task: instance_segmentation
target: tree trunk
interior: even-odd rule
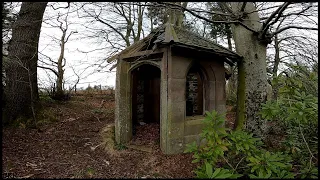
[[[240,130],[243,128],[245,121],[245,82],[245,74],[244,65],[243,61],[241,61],[237,63],[238,69],[238,78],[237,97],[237,107],[236,116],[236,120],[235,124],[234,129],[239,130]]]
[[[273,70],[272,74],[273,72],[273,76],[272,80],[273,79],[277,78],[277,74],[278,68],[280,61],[280,50],[278,38],[277,34],[276,33],[274,41],[275,43],[275,57]],[[272,88],[272,99],[276,100],[278,95],[278,89],[279,91],[278,83],[275,83]]]
[[[141,33],[142,29],[143,15],[143,13],[142,6],[139,6],[138,9],[138,28],[136,37],[134,38],[134,42],[136,42],[140,40]]]
[[[12,28],[12,37],[9,46],[8,62],[5,68],[6,76],[6,88],[5,86],[6,99],[5,116],[6,122],[11,122],[21,115],[28,116],[32,115],[31,104],[39,98],[37,83],[37,71],[38,49],[38,45],[43,15],[47,4],[47,2],[23,2],[17,19]]]
[[[230,78],[228,79],[228,83],[226,88],[227,92],[226,91],[227,99],[232,99],[235,94],[236,94],[237,88],[236,86],[237,84],[236,72],[232,66],[228,66],[228,69],[231,74]],[[229,49],[232,51],[232,43],[231,41],[232,37],[231,28],[229,24],[225,24],[225,28],[227,36],[228,48]]]
[[[266,49],[267,45],[259,41],[257,33],[253,33],[253,32],[238,24],[232,24],[232,30],[234,39],[237,53],[243,56],[243,69],[245,73],[245,94],[246,104],[245,108],[246,116],[246,129],[263,138],[265,131],[265,124],[261,117],[258,113],[260,111],[261,103],[266,103],[267,87],[266,64]],[[260,18],[252,2],[248,2],[244,10],[246,12],[251,12],[245,17],[245,21],[241,22],[246,25],[252,29],[259,31],[262,25],[259,22]],[[240,10],[243,3],[231,3],[232,8],[233,12],[241,13]],[[242,96],[243,91],[238,90],[239,96]]]
[[[63,62],[64,58],[65,44],[66,43],[65,41],[66,33],[67,29],[66,29],[62,31],[63,33],[60,42],[60,53],[57,64],[58,68],[57,84],[57,90],[55,95],[57,99],[63,99],[64,94],[63,87],[63,77],[64,73],[63,66],[64,68]]]
[[[170,23],[178,27],[182,27],[184,15],[184,11],[180,9],[176,9],[170,8],[169,13],[169,19]],[[174,4],[180,5],[185,8],[187,7],[188,2],[183,2],[181,5],[181,2],[171,2]]]
[[[176,17],[177,15],[176,20],[176,26],[181,27],[183,23],[184,15],[184,11],[180,10],[179,10],[177,11],[176,12]],[[183,2],[181,5],[181,2],[178,2],[178,4],[182,6],[184,8],[186,8],[188,3],[189,2]]]

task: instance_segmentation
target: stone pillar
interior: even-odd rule
[[[184,57],[178,56],[172,56],[169,58],[168,79],[168,121],[167,119],[168,125],[168,137],[167,142],[168,140],[167,154],[174,154],[183,152],[185,147],[184,141],[185,137],[185,126],[186,104],[186,78],[187,70],[192,60]]]
[[[115,100],[115,139],[117,143],[125,143],[129,141],[132,137],[132,123],[130,114],[131,110],[130,99],[130,74],[128,74],[128,71],[130,67],[129,63],[126,62],[122,60],[118,60],[120,61],[118,65],[117,66],[116,79]]]
[[[168,133],[167,129],[168,129],[168,103],[167,98],[168,100],[168,79],[167,81],[168,75],[168,60],[167,62],[169,48],[165,48],[163,56],[161,63],[161,82],[160,89],[161,87],[160,94],[160,111],[161,109],[160,116],[160,147],[163,153],[167,154],[168,150],[167,146],[168,140],[167,142]]]
[[[185,111],[186,107],[185,98],[186,79],[185,78],[181,79],[169,78],[168,83],[169,90],[168,91],[168,144],[168,154],[172,154],[179,153],[183,152],[184,148],[184,141]]]

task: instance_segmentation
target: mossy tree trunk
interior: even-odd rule
[[[241,112],[245,112],[246,116],[245,128],[258,136],[263,137],[265,132],[265,123],[259,114],[260,108],[262,103],[266,102],[267,88],[266,59],[266,50],[267,44],[259,41],[258,33],[254,33],[243,26],[239,24],[232,24],[232,30],[237,53],[243,56],[243,62],[238,65],[240,65],[239,72],[239,82],[238,99],[238,109],[237,130],[243,125],[244,118]],[[244,24],[248,27],[258,32],[263,24],[259,23],[260,18],[253,3],[248,1],[244,9],[244,14],[248,13],[242,22]],[[231,3],[232,10],[236,14],[240,14],[241,9],[243,3],[237,3]],[[243,96],[245,96],[245,100],[244,102]]]

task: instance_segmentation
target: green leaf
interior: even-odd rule
[[[232,176],[232,174],[228,173],[226,174],[222,174],[215,177],[217,178],[228,178]]]
[[[253,174],[249,174],[249,177],[253,179],[257,179],[258,177],[257,176]]]
[[[286,165],[280,162],[272,162],[272,164],[273,164],[280,167],[284,168],[287,167]]]
[[[263,169],[259,169],[258,177],[259,176],[260,177],[264,177],[264,174]]]
[[[251,170],[251,173],[255,171],[255,170],[259,168],[259,166],[253,166]]]
[[[205,164],[206,168],[206,173],[208,177],[211,177],[212,175],[212,165],[206,162]]]
[[[271,176],[271,171],[265,176],[263,177],[265,178],[270,178]]]
[[[290,172],[289,171],[287,175],[282,178],[286,179],[288,178],[293,179],[294,178],[294,174]],[[311,178],[312,178],[312,177],[311,176]],[[317,177],[316,176],[316,178],[317,178]]]
[[[201,161],[199,159],[195,159],[190,163],[196,163]]]
[[[221,170],[221,168],[217,168],[213,174],[212,174],[211,178],[215,178],[219,173]]]
[[[231,174],[233,175],[229,178],[235,179],[240,177],[244,175],[238,174]]]
[[[245,149],[248,150],[249,149],[249,145],[248,144],[244,144]]]

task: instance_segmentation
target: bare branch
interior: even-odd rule
[[[237,23],[244,27],[248,30],[253,31],[251,32],[256,32],[256,31],[247,26],[241,22],[237,20],[229,21],[231,20],[221,21],[214,21],[199,15],[193,12],[193,11],[176,4],[160,2],[156,2],[162,4],[166,4],[170,6],[176,6],[172,8],[177,8],[182,9],[188,12],[194,16],[198,18],[206,21],[210,23],[235,23],[235,24]]]
[[[69,38],[72,34],[79,33],[76,31],[71,31],[70,34],[69,34],[64,42],[65,43],[67,43]]]
[[[70,2],[66,2],[69,4],[65,7],[61,7],[55,8],[52,4],[51,6],[54,10],[61,9],[61,8],[66,9],[70,7]]]
[[[268,29],[270,25],[271,24],[269,24],[274,17],[278,14],[277,19],[279,19],[281,14],[290,3],[291,2],[286,2],[281,6],[277,9],[277,10],[273,12],[270,16],[263,24],[262,33],[265,34]],[[275,20],[274,22],[276,22]]]
[[[278,34],[282,32],[283,31],[294,28],[297,29],[312,30],[318,30],[318,28],[307,27],[295,26],[289,26],[282,28],[277,31],[273,33],[272,34],[273,37],[275,34]]]
[[[38,65],[37,67],[44,69],[47,69],[51,71],[57,76],[58,76],[58,72],[55,70],[51,68]]]
[[[40,54],[46,57],[47,58],[53,63],[57,64],[57,62],[53,61],[52,58],[46,55],[41,52],[37,52]]]
[[[244,12],[244,10],[246,6],[247,2],[243,2],[242,6],[240,11],[243,12]]]

